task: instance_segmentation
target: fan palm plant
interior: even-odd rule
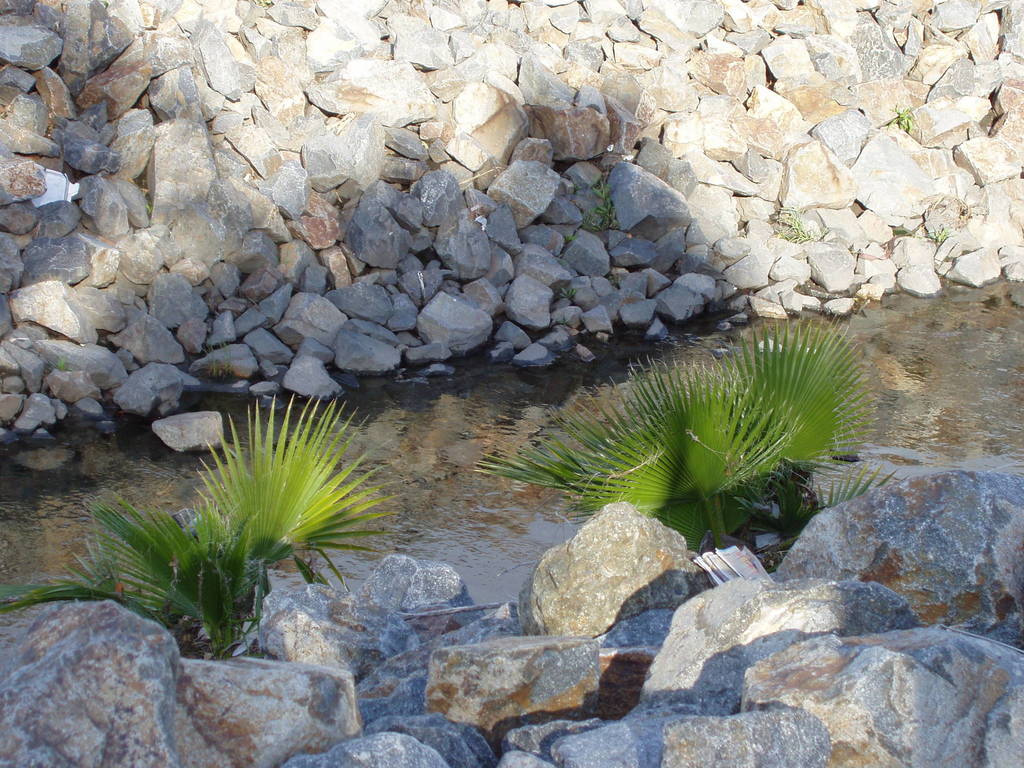
[[[281,561],[292,560],[307,581],[324,581],[311,556],[316,554],[339,579],[341,574],[329,556],[331,550],[366,550],[354,541],[379,532],[360,527],[385,513],[372,510],[382,500],[379,486],[366,485],[371,472],[357,473],[362,457],[341,466],[351,442],[350,422],[333,403],[323,408],[308,403],[295,419],[290,402],[278,430],[271,415],[265,425],[252,410],[248,418],[249,446],[244,448],[232,422],[230,439],[203,470],[203,487],[193,520],[183,525],[166,513],[146,513],[126,503],[98,505],[92,512],[98,531],[87,552],[66,578],[39,585],[0,587],[0,612],[53,601],[113,599],[138,613],[173,627],[191,623],[200,625],[216,657],[230,653],[258,622],[263,598],[270,591],[269,569]]]
[[[835,472],[844,456],[855,452],[870,425],[867,389],[853,346],[833,327],[804,324],[754,334],[731,360],[719,367],[678,369],[654,364],[632,378],[626,399],[605,409],[573,409],[556,418],[565,436],[554,436],[517,452],[486,457],[479,466],[482,471],[562,491],[570,496],[571,510],[586,516],[610,502],[627,501],[682,533],[694,549],[708,529],[718,540],[748,523],[794,536],[820,506],[808,482],[813,474]],[[834,497],[861,492],[883,478],[864,470],[852,481],[835,486]]]

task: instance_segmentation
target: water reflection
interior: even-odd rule
[[[551,426],[551,411],[582,397],[613,398],[630,365],[653,356],[683,365],[713,364],[713,353],[733,340],[706,322],[657,347],[619,343],[612,347],[594,347],[599,359],[594,364],[567,363],[545,371],[518,371],[466,362],[453,379],[419,382],[371,381],[347,397],[361,419],[353,450],[365,454],[395,497],[387,503],[393,514],[380,522],[391,534],[377,542],[380,552],[341,557],[354,581],[364,575],[381,552],[394,551],[455,562],[480,602],[513,597],[533,561],[546,548],[570,536],[575,525],[563,515],[556,494],[474,472],[475,461],[491,450],[522,445]],[[964,291],[937,302],[896,297],[849,320],[851,334],[861,345],[878,401],[876,431],[865,455],[904,476],[951,466],[1024,473],[1024,312],[1007,301],[1009,289],[1003,286],[983,291]],[[118,496],[143,507],[174,510],[193,500],[201,458],[171,453],[140,423],[108,436],[86,433],[64,434],[56,447],[21,449],[0,456],[0,583],[27,582],[58,573],[81,550],[87,529],[86,509],[97,500]],[[244,419],[245,402],[219,396],[203,403]],[[0,653],[26,618],[0,616]]]

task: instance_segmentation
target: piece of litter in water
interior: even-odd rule
[[[70,182],[69,178],[61,172],[47,169],[45,172],[46,190],[43,194],[31,199],[32,204],[36,207],[40,207],[49,203],[60,201],[70,201],[79,192],[79,184]]]

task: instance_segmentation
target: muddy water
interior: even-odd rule
[[[515,371],[466,361],[452,378],[402,382],[371,381],[346,396],[361,421],[353,450],[366,455],[390,486],[389,516],[381,524],[390,534],[376,542],[379,552],[338,557],[353,583],[358,581],[382,554],[393,551],[455,563],[479,602],[514,597],[531,564],[544,549],[571,536],[576,525],[564,516],[557,495],[474,472],[479,457],[499,447],[518,446],[551,428],[552,412],[581,397],[613,398],[630,365],[653,357],[684,365],[709,362],[735,338],[707,324],[692,326],[658,347],[618,341],[613,347],[594,346],[599,360],[589,365],[568,362],[544,371]],[[861,347],[877,397],[877,429],[864,455],[904,476],[950,466],[1024,473],[1024,310],[1008,301],[1009,289],[1003,286],[981,291],[963,291],[937,301],[894,298],[847,321],[851,335]],[[120,497],[149,509],[176,510],[194,500],[200,458],[171,453],[141,424],[127,424],[115,435],[65,431],[54,446],[13,450],[0,454],[0,583],[24,583],[56,574],[81,551],[88,528],[87,508],[97,500]],[[29,616],[0,616],[0,658]],[[244,420],[244,400],[211,396],[202,404]]]

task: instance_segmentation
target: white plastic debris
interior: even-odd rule
[[[79,184],[72,183],[68,177],[61,172],[47,169],[45,170],[46,190],[43,194],[31,199],[31,201],[35,207],[40,207],[49,203],[59,201],[70,201],[79,192]]]

